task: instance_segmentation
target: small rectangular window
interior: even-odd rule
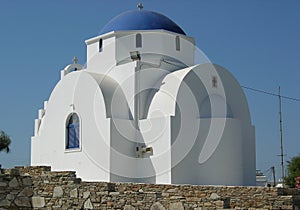
[[[136,34],[136,48],[141,48],[142,46],[142,35],[140,34]]]
[[[99,41],[99,52],[102,52],[103,50],[103,40],[101,38]]]
[[[178,36],[177,35],[175,39],[176,51],[180,51],[180,37]]]

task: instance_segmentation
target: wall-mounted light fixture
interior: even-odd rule
[[[133,61],[141,60],[140,53],[139,51],[132,51],[131,53],[130,51],[130,56]]]
[[[153,148],[151,147],[147,147],[143,146],[141,147],[136,147],[136,149],[137,157],[142,158],[144,157],[144,154],[148,154],[149,156],[153,155]]]

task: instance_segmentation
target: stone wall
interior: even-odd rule
[[[0,176],[0,209],[125,209],[129,210],[138,209],[149,209],[153,210],[166,209],[180,210],[187,209],[197,210],[214,209],[298,209],[300,198],[300,190],[256,187],[242,187],[208,186],[174,185],[139,184],[131,183],[82,182],[78,177],[77,179],[75,172],[51,172],[50,167],[17,167],[13,169],[2,169]]]

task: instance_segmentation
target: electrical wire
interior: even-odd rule
[[[300,102],[300,99],[286,96],[281,95],[269,92],[262,90],[257,89],[245,86],[240,86],[242,87],[249,90],[265,94],[278,97],[280,96],[280,97],[288,100],[292,100],[295,101]]]

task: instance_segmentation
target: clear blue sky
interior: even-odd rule
[[[138,0],[80,0],[51,1],[31,0],[1,0],[0,5],[0,89],[1,93],[0,110],[0,128],[10,135],[12,139],[11,150],[10,154],[0,153],[0,162],[3,167],[12,167],[16,165],[30,165],[30,139],[33,134],[34,120],[37,116],[38,109],[43,107],[43,101],[47,100],[52,90],[59,79],[61,69],[71,62],[74,55],[78,56],[80,63],[84,64],[86,60],[86,52],[84,40],[96,36],[104,25],[112,18],[122,12],[136,8]],[[249,1],[243,0],[179,0],[143,0],[144,9],[156,11],[166,15],[183,28],[187,35],[194,37],[199,48],[208,56],[211,61],[229,69],[242,85],[276,93],[280,84],[283,95],[300,99],[300,2],[296,0],[253,0]],[[253,124],[256,126],[257,168],[265,172],[272,166],[276,167],[279,176],[280,163],[279,128],[278,99],[275,97],[245,90],[248,100]],[[286,160],[300,153],[300,102],[283,100],[283,137]]]

